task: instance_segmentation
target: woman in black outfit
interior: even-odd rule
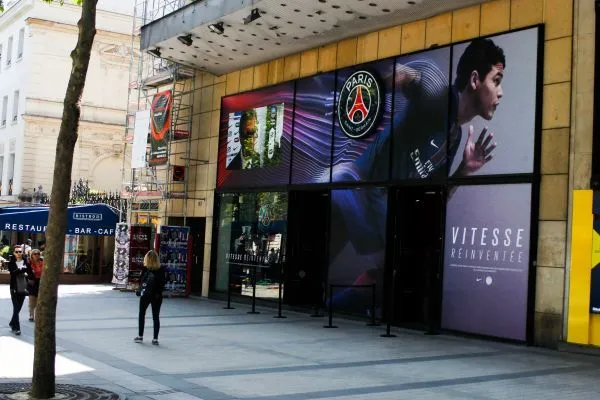
[[[163,298],[162,295],[165,285],[165,269],[161,268],[158,254],[151,250],[144,256],[144,265],[140,279],[140,290],[136,293],[140,296],[139,315],[138,336],[133,339],[137,343],[141,343],[143,338],[146,310],[150,304],[152,308],[154,334],[152,342],[153,345],[159,345],[158,336],[160,328],[160,323],[159,316]]]
[[[22,246],[15,246],[12,255],[8,264],[8,269],[10,273],[10,290],[13,307],[13,314],[9,325],[15,335],[21,335],[20,327],[19,314],[23,305],[27,293],[17,293],[17,276],[25,274],[25,277],[32,278],[34,275],[29,263],[24,257]]]

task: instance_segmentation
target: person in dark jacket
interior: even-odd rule
[[[19,314],[24,303],[25,298],[27,294],[18,292],[17,283],[17,278],[21,275],[25,275],[25,278],[31,277],[31,279],[34,275],[29,263],[24,257],[22,246],[15,246],[12,255],[8,264],[8,269],[10,273],[10,291],[13,308],[13,313],[12,318],[9,324],[13,333],[16,335],[21,335],[20,327]]]
[[[158,254],[151,250],[144,257],[142,273],[140,279],[140,289],[137,294],[140,295],[138,336],[133,339],[137,343],[143,342],[143,337],[146,311],[149,305],[151,305],[153,318],[153,324],[154,332],[152,343],[154,345],[159,345],[158,336],[160,328],[160,321],[159,316],[163,298],[162,294],[165,286],[166,278],[166,270],[161,267]]]

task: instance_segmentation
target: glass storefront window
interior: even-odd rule
[[[248,193],[222,194],[219,221],[216,277],[214,287],[215,291],[226,291],[230,280],[232,292],[252,297],[254,276],[256,273],[256,298],[278,298],[278,286],[281,278],[281,266],[285,258],[285,249],[287,234],[287,222],[288,194],[284,192],[262,192],[260,193]]]

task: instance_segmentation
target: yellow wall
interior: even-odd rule
[[[568,332],[567,341],[576,344],[600,346],[600,314],[590,314],[590,295],[591,273],[592,267],[600,261],[600,235],[593,230],[593,221],[594,217],[592,211],[593,192],[589,190],[575,190],[573,196],[573,210],[572,225],[570,278],[569,291]]]

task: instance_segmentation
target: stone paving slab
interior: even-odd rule
[[[340,400],[457,399],[544,399],[600,399],[600,358],[446,335],[428,336],[416,331],[395,329],[398,338],[380,338],[384,327],[367,327],[363,322],[335,318],[338,329],[323,329],[324,319],[309,318],[306,314],[286,312],[288,319],[274,319],[277,310],[260,308],[261,315],[247,315],[248,305],[236,304],[236,310],[223,310],[224,302],[205,299],[165,299],[161,315],[160,347],[150,345],[152,327],[151,312],[147,314],[145,343],[136,345],[132,340],[137,333],[137,313],[139,300],[134,294],[115,291],[108,285],[64,285],[59,288],[57,331],[57,382],[92,386],[114,391],[130,399],[277,400],[336,399]],[[33,324],[26,321],[27,303],[22,310],[22,337],[12,336],[7,326],[12,307],[6,285],[0,285],[0,382],[30,379],[33,353]]]

